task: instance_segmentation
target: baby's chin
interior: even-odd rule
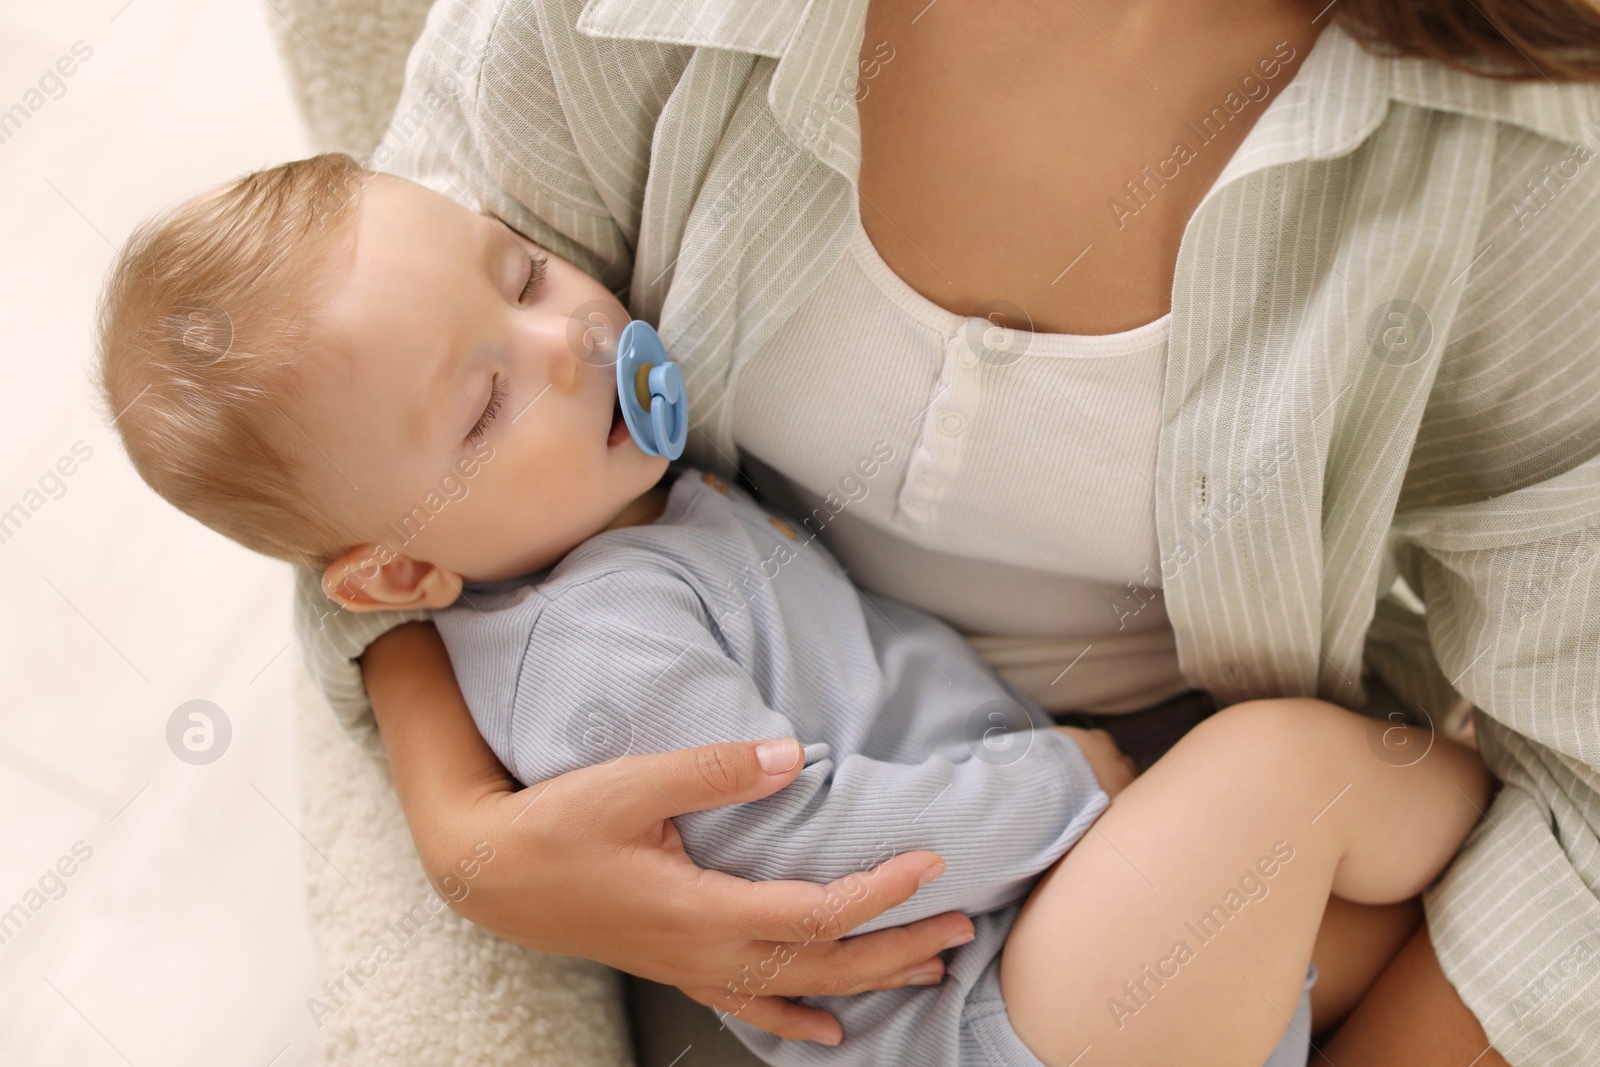
[[[557,492],[535,507],[523,499],[505,511],[481,501],[477,513],[459,512],[447,532],[442,526],[437,532],[445,536],[426,545],[434,564],[462,576],[467,585],[502,581],[545,571],[590,539],[615,527],[653,523],[662,510],[664,488],[656,491],[671,464],[663,457],[646,455],[630,443],[617,449],[634,449],[634,459],[594,474],[597,489],[575,501]],[[560,512],[567,521],[558,528],[538,525],[537,515]]]

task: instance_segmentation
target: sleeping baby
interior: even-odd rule
[[[857,589],[805,523],[766,512],[739,483],[674,461],[687,430],[679,369],[600,281],[497,220],[405,179],[365,172],[346,155],[328,154],[251,174],[140,227],[114,268],[100,312],[100,373],[106,401],[139,474],[172,504],[251,549],[316,569],[339,611],[431,609],[479,731],[522,784],[609,760],[720,741],[796,737],[805,769],[769,798],[676,817],[686,850],[697,863],[752,879],[831,881],[912,849],[938,852],[946,872],[857,933],[958,909],[972,916],[975,936],[947,950],[945,978],[933,985],[803,999],[838,1016],[845,1037],[839,1046],[784,1041],[728,1015],[727,1026],[771,1064],[1051,1065],[1136,1062],[1184,1026],[1207,1042],[1195,1015],[1237,1003],[1241,1022],[1203,1062],[1306,1063],[1310,947],[1330,892],[1371,905],[1411,897],[1438,873],[1472,823],[1460,799],[1483,801],[1486,781],[1470,753],[1437,739],[1438,757],[1399,774],[1370,755],[1357,716],[1317,701],[1252,702],[1218,712],[1139,779],[1105,734],[1060,727],[994,675],[955,631],[927,614]],[[1216,899],[1230,935],[1214,940],[1181,932]],[[867,434],[855,475],[869,480],[890,457]],[[1308,825],[1334,780],[1363,786]],[[1112,840],[1156,894],[1101,855]],[[1276,1015],[1252,1024],[1262,1005],[1238,980],[1250,976]],[[1182,828],[1214,802],[1236,815]],[[739,996],[760,995],[759,975],[729,980]]]

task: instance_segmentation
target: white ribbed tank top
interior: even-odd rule
[[[1160,590],[1159,552],[1154,523],[1154,475],[1170,317],[1110,336],[1001,330],[986,319],[952,314],[918,294],[884,263],[859,221],[851,245],[796,313],[739,369],[734,391],[734,430],[742,461],[765,502],[806,520],[859,584],[937,614],[966,635],[989,665],[1047,710],[1130,711],[1187,690]]]

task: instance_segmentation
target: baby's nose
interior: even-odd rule
[[[553,314],[538,323],[536,345],[551,385],[558,390],[572,389],[582,378],[583,364],[592,362],[595,357],[591,353],[594,340],[584,324],[565,315]]]
[[[571,349],[576,359],[595,368],[610,370],[615,362],[619,337],[628,320],[624,317],[619,319],[615,306],[603,301],[590,301],[574,310],[569,319],[567,330]]]

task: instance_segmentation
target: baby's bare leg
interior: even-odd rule
[[[1299,996],[1329,893],[1360,903],[1383,904],[1412,898],[1442,870],[1486,803],[1489,781],[1474,752],[1435,737],[1426,758],[1402,768],[1380,759],[1369,744],[1370,721],[1321,700],[1257,700],[1229,707],[1199,726],[1121,794],[1085,837],[1042,879],[1020,913],[1001,958],[1001,981],[1009,1016],[1018,1035],[1050,1067],[1167,1063],[1253,1067],[1263,1061],[1282,1035]]]

